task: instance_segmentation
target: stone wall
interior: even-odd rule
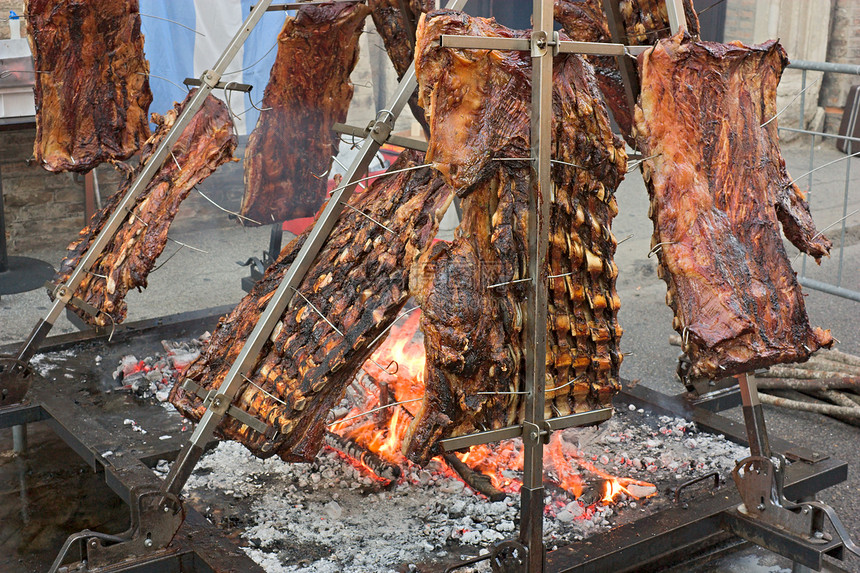
[[[756,0],[726,0],[726,14],[724,34],[724,42],[739,41],[748,44],[753,42],[756,5]]]
[[[0,0],[0,39],[7,39],[10,37],[10,33],[8,19],[10,10],[14,10],[20,17],[23,13],[23,0]],[[23,21],[22,19],[21,32],[22,38],[26,34]]]
[[[860,65],[860,3],[856,0],[833,0],[833,6],[831,24],[831,37],[827,52],[827,62]],[[829,132],[838,132],[838,130],[849,89],[853,85],[860,84],[860,78],[845,74],[827,73],[824,79],[820,101],[826,112],[826,127]]]
[[[7,242],[10,254],[25,254],[34,248],[61,248],[74,239],[85,224],[85,185],[82,175],[68,173],[58,174],[49,173],[34,163],[28,165],[28,159],[32,158],[35,127],[0,132],[0,170],[4,200]],[[216,227],[239,224],[193,190],[182,205],[172,228],[172,233],[181,233],[200,226]],[[233,162],[223,166],[199,186],[202,192],[220,205],[232,211],[238,210],[243,187],[241,162]],[[105,199],[117,190],[123,177],[109,165],[105,164],[97,169],[100,194]],[[235,155],[241,158],[244,150],[240,148]]]

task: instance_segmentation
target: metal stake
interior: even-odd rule
[[[529,393],[526,398],[525,417],[523,428],[524,458],[524,474],[521,492],[521,520],[520,541],[528,547],[527,573],[543,573],[545,563],[545,551],[543,541],[543,519],[544,503],[543,466],[545,383],[547,299],[547,277],[546,264],[550,211],[549,197],[551,182],[551,141],[553,57],[547,46],[553,34],[553,0],[533,0],[533,28],[531,39],[532,76],[531,144],[532,168],[528,226],[529,274],[533,279],[528,297],[524,331],[526,353],[525,388]]]
[[[771,453],[762,408],[754,378],[746,374],[742,374],[737,376],[742,399],[744,419],[749,442],[751,456],[771,457]]]

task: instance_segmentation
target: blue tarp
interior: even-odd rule
[[[182,101],[187,92],[182,80],[188,77],[199,78],[205,69],[213,67],[223,51],[250,12],[254,0],[139,0],[146,55],[150,65],[150,83],[154,98],[150,112],[163,113],[172,107],[174,101]],[[256,104],[261,100],[275,57],[277,36],[283,26],[285,12],[267,12],[254,30],[222,79],[254,85],[250,96]],[[236,123],[239,135],[247,135],[256,124],[260,113],[250,105],[248,96],[238,91],[230,95],[231,108],[241,119]],[[225,100],[223,90],[216,90],[215,96]]]

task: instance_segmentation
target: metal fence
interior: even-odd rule
[[[852,154],[860,152],[860,139],[848,135],[844,136],[797,128],[779,127],[779,131],[809,135],[809,172],[799,177],[807,179],[807,192],[810,198],[814,192],[813,183],[813,173],[834,163],[832,170],[837,173],[841,167],[840,162],[845,164],[845,180],[842,201],[842,211],[841,218],[832,224],[821,229],[822,233],[839,224],[840,230],[838,251],[831,254],[831,259],[822,262],[822,269],[826,269],[827,278],[831,279],[835,273],[835,279],[831,282],[810,278],[807,274],[807,255],[803,255],[801,268],[798,279],[803,286],[837,296],[860,302],[860,291],[845,287],[842,282],[846,262],[845,257],[845,250],[848,231],[848,219],[860,210],[849,212],[849,205],[860,200],[860,192],[851,189]],[[860,65],[841,64],[798,60],[793,62],[788,66],[802,71],[801,82],[799,126],[803,127],[807,82],[808,71],[844,74],[860,76]],[[844,140],[846,156],[837,160],[816,166],[816,142],[828,139]],[[860,93],[850,108],[846,105],[844,113],[849,114],[847,134],[853,134],[860,110]]]

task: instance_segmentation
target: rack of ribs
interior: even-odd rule
[[[137,152],[150,135],[148,111],[152,98],[148,80],[149,67],[144,55],[144,39],[141,33],[138,0],[96,0],[87,2],[56,0],[28,0],[26,6],[28,36],[34,59],[36,123],[35,158],[47,170],[53,172],[88,172],[102,162],[127,159]]]
[[[412,262],[431,245],[441,217],[453,198],[453,191],[429,167],[380,177],[366,190],[351,197],[348,209],[344,211],[263,350],[233,404],[278,430],[277,437],[271,440],[231,418],[225,418],[218,431],[222,437],[240,442],[257,455],[264,458],[276,454],[288,461],[312,461],[322,444],[328,411],[340,401],[359,368],[383,341],[385,332],[409,298],[409,278]],[[188,367],[184,376],[208,390],[218,388],[307,237],[308,231],[287,245],[259,282],[229,315],[222,318],[199,358]],[[201,401],[177,385],[171,393],[171,402],[188,418],[198,421],[205,411]],[[423,153],[404,151],[388,171],[423,165]]]
[[[183,131],[168,158],[145,189],[138,197],[131,213],[84,277],[74,296],[98,311],[95,316],[73,305],[72,309],[85,321],[94,326],[105,326],[122,322],[127,314],[125,295],[130,289],[146,287],[147,277],[166,245],[168,231],[181,203],[195,185],[204,180],[220,165],[231,160],[237,143],[232,120],[225,104],[210,95],[190,123]],[[154,134],[143,146],[140,164],[79,234],[79,238],[67,247],[67,253],[54,280],[55,285],[66,281],[109,219],[136,178],[174,124],[181,111],[196,91],[192,91],[181,104],[177,103],[164,117],[153,113],[153,120],[158,126]]]
[[[358,60],[359,40],[369,8],[359,3],[337,3],[326,5],[301,7],[295,17],[288,17],[278,39],[278,52],[262,102],[262,110],[257,125],[250,135],[244,158],[245,189],[240,211],[252,223],[266,224],[296,218],[313,216],[325,200],[332,157],[337,155],[339,138],[332,130],[333,123],[345,121],[354,90],[349,77]]]
[[[655,227],[652,242],[659,259],[658,273],[668,285],[667,302],[674,312],[673,327],[682,335],[683,347],[691,362],[681,379],[720,378],[783,362],[805,361],[818,348],[832,344],[830,333],[809,325],[802,294],[783,245],[779,222],[787,238],[799,249],[818,259],[829,253],[830,241],[815,229],[804,194],[791,181],[779,149],[776,121],[763,125],[776,115],[776,88],[788,60],[782,47],[774,41],[752,46],[698,42],[680,34],[657,44],[638,58],[643,91],[636,112],[636,133],[643,155],[654,156],[644,161],[643,172],[651,199],[650,216]]]
[[[374,24],[381,37],[386,50],[395,68],[398,80],[406,73],[414,59],[414,48],[417,23],[421,15],[433,10],[435,6],[434,0],[368,0],[368,4]],[[425,134],[429,134],[429,128],[426,123],[423,110],[418,104],[416,92],[409,100],[410,108],[414,116],[424,129]]]
[[[592,42],[613,42],[601,0],[554,0],[554,17],[568,36],[575,41]],[[665,0],[612,0],[618,2],[628,45],[651,45],[658,39],[671,36]],[[587,60],[592,64],[601,91],[622,133],[631,145],[635,145],[635,141],[631,136],[633,121],[633,111],[626,97],[623,82],[614,56],[586,56]],[[695,36],[700,32],[698,18],[690,0],[683,1],[688,31]]]
[[[523,333],[528,262],[527,237],[530,170],[530,128],[531,61],[527,53],[441,48],[438,41],[442,34],[494,37],[529,37],[529,32],[512,30],[488,20],[450,11],[436,11],[425,16],[419,25],[416,61],[420,100],[432,130],[428,158],[462,198],[463,217],[452,244],[438,244],[418,259],[410,288],[422,309],[421,325],[426,349],[425,397],[404,441],[404,453],[415,462],[424,463],[436,453],[439,439],[512,424],[522,420],[524,360]],[[612,259],[617,245],[609,226],[618,209],[613,195],[627,168],[622,142],[613,136],[590,64],[577,55],[555,57],[552,136],[554,163],[552,173],[550,239],[547,269],[549,280],[546,413],[548,418],[608,405],[618,386],[620,328],[616,320],[619,302],[615,287],[617,268]]]

